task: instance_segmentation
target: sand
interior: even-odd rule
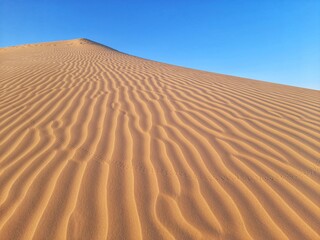
[[[85,39],[25,45],[0,49],[0,238],[5,240],[18,239],[99,239],[118,240],[202,239],[209,240],[220,239],[313,240],[320,239],[320,156],[319,152],[320,124],[320,91],[311,90],[189,69],[156,62],[128,55]]]

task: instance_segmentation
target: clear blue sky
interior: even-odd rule
[[[0,5],[0,47],[31,43],[79,38],[82,37],[90,39],[127,53],[154,60],[198,69],[309,88],[320,89],[320,0],[228,0],[197,1],[193,0],[163,0],[159,1],[125,0],[99,1],[37,0],[1,0]]]

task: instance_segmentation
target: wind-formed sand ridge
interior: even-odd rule
[[[316,91],[189,69],[143,59],[125,54],[86,39],[24,45],[0,49],[0,239],[134,239],[233,239],[238,240],[255,239],[320,239],[320,160],[320,92]]]

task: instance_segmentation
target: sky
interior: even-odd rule
[[[320,0],[312,0],[202,0],[164,0],[160,1],[144,0],[106,0],[102,1],[68,0],[0,0],[0,47],[19,45],[23,44],[81,38],[87,38],[126,53],[153,60],[191,68],[289,85],[320,90]]]

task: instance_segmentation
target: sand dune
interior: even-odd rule
[[[320,238],[320,153],[320,92],[173,66],[130,56],[85,39],[25,45],[0,49],[0,239],[109,239],[155,240],[166,239],[233,239],[237,240],[252,239],[280,239],[315,240]]]

